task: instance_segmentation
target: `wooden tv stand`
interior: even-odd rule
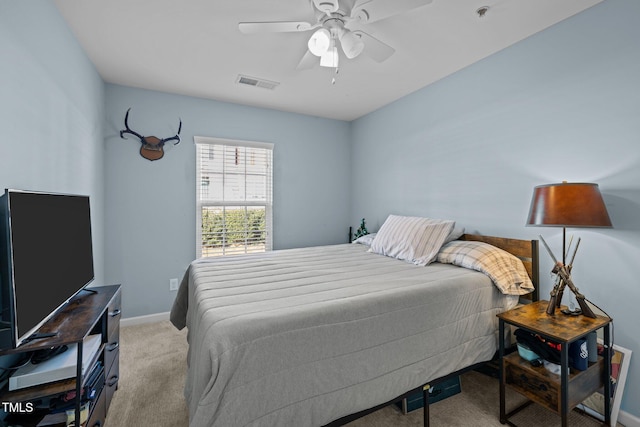
[[[88,427],[104,426],[104,422],[111,399],[117,387],[119,376],[119,326],[121,315],[121,294],[120,285],[87,288],[77,295],[38,330],[37,334],[53,334],[53,336],[33,340],[14,349],[0,351],[0,355],[24,353],[63,345],[78,344],[78,350],[75,377],[16,390],[10,392],[7,386],[0,391],[0,402],[13,402],[15,411],[10,411],[6,421],[19,424],[36,426],[42,423],[52,426],[66,426],[66,415],[49,413],[41,410],[32,410],[30,403],[51,397],[64,395],[75,390],[75,426],[79,425],[80,414],[83,403],[80,397],[86,378],[99,361],[104,367],[104,386],[98,395],[91,402],[88,422],[81,425]],[[90,366],[86,367],[84,378],[82,374],[82,360],[83,340],[90,335],[101,335],[101,344],[96,357]]]

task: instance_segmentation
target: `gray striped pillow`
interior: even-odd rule
[[[393,215],[389,215],[377,233],[371,245],[371,252],[407,261],[422,266],[429,264],[436,258],[438,252],[455,225],[455,221]]]

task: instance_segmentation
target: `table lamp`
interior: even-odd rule
[[[543,239],[545,246],[556,263],[553,272],[558,274],[559,281],[552,291],[547,313],[552,315],[561,302],[563,289],[565,284],[570,286],[571,290],[575,293],[584,315],[596,317],[584,302],[584,296],[578,293],[570,278],[571,266],[566,265],[567,250],[566,245],[566,227],[612,227],[608,213],[597,184],[589,183],[569,183],[565,181],[560,183],[537,186],[534,189],[527,225],[536,226],[563,227],[562,264],[553,255]]]

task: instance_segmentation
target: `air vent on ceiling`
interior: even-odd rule
[[[261,79],[244,75],[238,75],[238,79],[237,79],[236,83],[251,86],[263,88],[271,90],[275,89],[279,84],[278,82],[268,81],[270,80]]]

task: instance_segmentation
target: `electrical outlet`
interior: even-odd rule
[[[169,289],[170,291],[174,291],[178,290],[179,283],[177,278],[172,278],[174,279],[170,279],[169,284]]]

